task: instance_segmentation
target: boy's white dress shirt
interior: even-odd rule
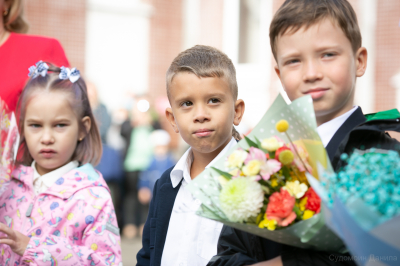
[[[334,135],[337,131],[350,116],[357,110],[358,106],[354,106],[352,109],[342,115],[322,124],[322,125],[318,126],[317,130],[320,137],[324,146],[325,147],[326,147]]]
[[[79,165],[78,161],[72,161],[61,167],[41,176],[37,171],[36,168],[36,163],[34,160],[31,165],[34,171],[33,178],[33,185],[36,196],[37,195],[44,192],[49,188],[61,177],[72,170],[78,167]]]
[[[160,266],[205,266],[213,256],[217,254],[217,244],[223,225],[222,223],[207,219],[196,215],[195,213],[201,203],[197,198],[196,200],[186,188],[191,181],[190,172],[193,156],[190,147],[181,158],[173,169],[170,174],[172,185],[175,189],[182,179],[182,184],[177,194],[172,211],[170,219]],[[227,145],[213,160],[206,168],[225,154],[234,146],[238,143],[233,137]]]

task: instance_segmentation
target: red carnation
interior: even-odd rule
[[[295,198],[289,194],[288,190],[281,188],[280,192],[275,192],[270,196],[269,201],[266,212],[268,219],[272,219],[276,220],[279,226],[287,226],[294,221],[297,215],[293,212],[293,208],[295,204]]]
[[[312,187],[310,187],[305,194],[304,197],[307,197],[307,202],[305,206],[306,209],[313,211],[316,213],[318,213],[320,212],[321,200],[317,194],[315,192]]]

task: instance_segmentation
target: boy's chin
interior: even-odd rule
[[[221,141],[221,143],[216,143],[211,140],[203,139],[199,141],[198,141],[192,145],[190,145],[194,151],[199,152],[197,153],[208,154],[213,153],[217,151],[219,152],[223,149],[225,145],[224,146],[225,143]]]

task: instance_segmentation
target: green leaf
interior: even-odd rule
[[[229,180],[231,180],[233,175],[230,174],[226,172],[220,170],[214,167],[210,167],[221,175]]]
[[[266,149],[262,148],[261,143],[261,142],[256,136],[255,139],[259,149],[260,149],[265,153],[267,154],[268,152]]]
[[[252,147],[258,148],[258,145],[247,137],[248,136],[244,136],[245,139],[249,146]]]
[[[293,209],[293,210],[296,214],[296,215],[301,221],[302,218],[302,214],[303,212],[295,205]]]
[[[271,193],[269,188],[266,186],[261,185],[261,187],[264,192],[269,195]]]

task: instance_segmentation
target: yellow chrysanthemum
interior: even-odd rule
[[[293,153],[289,150],[285,150],[279,153],[279,161],[284,165],[288,165],[292,163],[294,159],[294,157]]]
[[[278,131],[282,133],[287,131],[289,127],[289,125],[288,121],[283,119],[283,120],[278,121],[276,124],[276,128]]]
[[[310,210],[305,210],[303,214],[303,220],[306,220],[312,218],[314,216],[315,212]]]
[[[258,226],[260,227],[258,228],[266,228],[271,231],[275,230],[276,228],[277,223],[276,220],[273,219],[269,220],[266,215],[265,218],[265,219],[260,222]]]
[[[283,188],[287,190],[290,194],[290,195],[296,197],[294,198],[298,199],[304,196],[305,193],[308,189],[307,185],[304,184],[299,182],[300,181],[296,180],[294,181],[288,181],[286,184]]]
[[[271,138],[264,139],[261,144],[261,147],[269,152],[273,152],[275,151],[283,145],[283,144],[278,141],[275,137],[271,137]]]
[[[228,157],[227,164],[228,168],[241,168],[244,162],[247,157],[248,153],[243,150],[239,149],[235,151]]]
[[[254,176],[258,174],[260,172],[261,168],[261,162],[258,160],[250,160],[242,169],[242,170],[245,176]]]

